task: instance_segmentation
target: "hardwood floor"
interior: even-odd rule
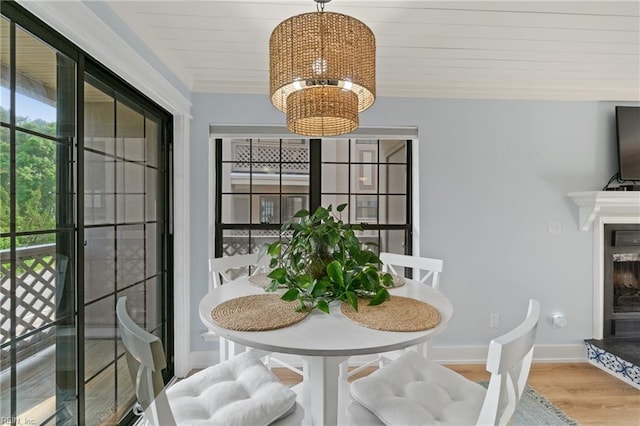
[[[608,374],[588,363],[533,364],[528,382],[531,386],[582,425],[601,425],[640,426],[640,391]],[[473,381],[487,381],[489,377],[484,365],[476,365],[448,365],[448,367],[458,372]],[[274,368],[273,370],[283,383],[290,385],[300,382],[299,376],[283,368]],[[356,376],[370,374],[374,367]]]

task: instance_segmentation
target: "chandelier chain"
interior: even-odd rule
[[[316,1],[316,6],[317,12],[323,12],[324,10],[325,3],[326,3],[332,0],[313,0]]]

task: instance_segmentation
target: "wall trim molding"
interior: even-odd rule
[[[174,114],[190,114],[191,101],[163,76],[123,39],[117,34],[88,7],[82,1],[59,2],[19,1],[21,5],[130,84],[148,96],[163,107]]]
[[[300,136],[291,132],[284,126],[280,125],[258,124],[226,124],[218,123],[216,124],[210,124],[210,134],[212,139],[228,137],[255,137],[258,135],[263,137],[300,138]],[[418,135],[418,128],[415,126],[398,126],[396,127],[360,127],[351,133],[325,138],[326,139],[372,138],[382,139],[387,138],[410,139],[417,139]]]

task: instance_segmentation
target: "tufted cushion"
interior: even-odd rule
[[[215,365],[199,372],[171,386],[167,391],[169,402],[177,424],[182,425],[267,425],[289,412],[295,404],[296,394],[282,383],[258,360],[249,352],[245,352],[221,364]]]
[[[472,425],[476,423],[487,391],[480,385],[465,378],[457,373],[438,364],[429,361],[414,351],[408,351],[395,361],[368,376],[355,381],[351,384],[351,395],[354,400],[375,414],[387,425],[434,425],[445,424]]]

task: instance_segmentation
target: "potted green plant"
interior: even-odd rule
[[[394,286],[392,276],[379,270],[380,261],[377,255],[357,238],[355,231],[363,230],[361,226],[346,224],[335,214],[331,204],[327,207],[319,207],[312,213],[306,210],[299,210],[294,216],[293,220],[283,224],[281,228],[281,239],[266,246],[266,251],[271,258],[270,265],[273,269],[268,276],[271,280],[271,285],[267,290],[274,291],[284,285],[288,290],[282,295],[282,299],[290,301],[299,300],[298,310],[311,310],[316,308],[329,313],[329,303],[334,300],[347,301],[356,311],[358,306],[358,298],[369,298],[369,305],[379,305],[390,298],[387,288]],[[335,207],[338,215],[344,210],[347,204],[342,204]]]

